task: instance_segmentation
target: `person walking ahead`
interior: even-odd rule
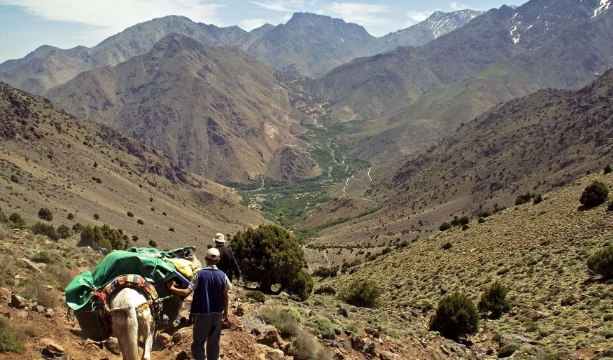
[[[187,289],[176,288],[174,281],[167,282],[168,288],[176,294],[187,297],[193,292],[193,298],[190,312],[190,316],[193,320],[193,340],[191,346],[192,356],[197,360],[218,360],[220,351],[220,341],[222,322],[228,320],[228,292],[233,286],[226,275],[216,267],[220,260],[220,252],[216,248],[212,248],[207,251],[205,259],[206,267],[197,271]],[[205,342],[206,344],[206,356],[205,353]]]
[[[235,275],[238,282],[241,276],[240,269],[235,258],[233,254],[229,248],[225,246],[225,236],[221,233],[217,233],[214,239],[216,248],[218,249],[220,253],[221,259],[217,265],[218,269],[224,272],[228,277],[231,283]]]

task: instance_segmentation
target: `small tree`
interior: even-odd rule
[[[283,287],[289,287],[299,275],[306,277],[301,271],[306,263],[303,250],[296,238],[283,228],[277,225],[262,225],[257,228],[252,228],[236,233],[229,241],[229,245],[240,265],[244,278],[249,281],[259,282],[262,291],[270,293],[273,284],[279,284]]]
[[[307,300],[311,296],[313,289],[314,285],[314,281],[313,279],[306,269],[302,268],[299,272],[288,284],[288,291],[296,295],[302,301]]]
[[[479,314],[472,300],[462,293],[456,292],[442,298],[438,305],[436,312],[430,320],[429,327],[431,331],[439,331],[442,336],[453,339],[457,339],[461,336],[478,332]]]
[[[75,216],[74,215],[73,213],[68,213],[67,218],[69,220],[73,220]]]
[[[156,241],[152,240],[151,239],[148,243],[150,247],[152,247],[157,248],[157,244]]]
[[[56,230],[53,225],[40,222],[38,222],[32,226],[31,229],[33,232],[35,234],[48,236],[51,240],[56,241],[60,239],[60,236]]]
[[[57,229],[57,233],[59,234],[60,238],[65,239],[70,237],[71,235],[72,237],[72,232],[70,228],[67,226],[63,224],[61,224]]]
[[[47,208],[40,208],[38,213],[38,217],[42,219],[47,221],[51,221],[53,220],[53,216],[51,210]]]
[[[138,224],[143,225],[144,223],[145,222],[141,219],[138,219],[137,222]]]
[[[16,228],[22,229],[22,230],[27,228],[27,224],[21,215],[17,213],[12,213],[9,217],[9,226]]]
[[[606,279],[613,279],[613,245],[609,244],[608,246],[604,248],[599,250],[593,254],[588,258],[587,263],[588,268],[592,273],[601,275]]]
[[[484,291],[478,304],[479,310],[483,312],[489,312],[492,318],[497,319],[504,313],[508,312],[510,309],[510,304],[506,297],[508,291],[505,285],[504,285],[498,281],[496,281],[492,284]]]
[[[591,185],[587,186],[580,198],[580,203],[587,207],[594,207],[600,205],[606,201],[608,197],[608,189],[606,185],[601,182],[594,181]]]
[[[444,222],[440,225],[439,229],[440,231],[444,231],[448,230],[452,227],[450,223],[448,222]]]
[[[341,299],[351,305],[362,307],[375,308],[381,306],[381,289],[378,283],[373,280],[367,279],[358,279],[353,282],[345,292],[340,295]]]
[[[95,220],[99,220],[100,217],[96,212],[93,216]]]
[[[127,214],[128,217],[134,217],[134,214],[130,211],[128,211]]]

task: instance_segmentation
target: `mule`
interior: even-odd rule
[[[117,337],[121,353],[124,360],[139,360],[139,347],[138,345],[139,335],[142,335],[144,344],[144,352],[141,360],[150,360],[154,334],[155,330],[155,321],[145,294],[142,292],[133,288],[123,288],[113,295],[110,302],[111,306],[111,316],[113,333]]]

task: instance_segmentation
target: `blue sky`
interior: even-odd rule
[[[79,45],[90,47],[134,24],[167,15],[183,15],[195,21],[222,27],[236,25],[248,31],[267,23],[275,25],[287,22],[294,12],[307,12],[330,16],[361,25],[372,35],[379,36],[404,28],[423,20],[436,10],[447,12],[463,9],[486,10],[506,5],[521,5],[528,0],[467,0],[459,2],[443,0],[416,0],[412,1],[398,0],[352,0],[348,1],[300,0],[97,0],[0,0],[0,63],[9,59],[20,58],[41,45],[51,45],[61,48],[69,48]]]

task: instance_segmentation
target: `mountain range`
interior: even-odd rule
[[[114,66],[135,56],[150,51],[159,40],[171,33],[183,34],[210,46],[239,47],[259,60],[292,76],[320,76],[333,68],[357,57],[373,55],[400,45],[418,46],[462,26],[481,12],[466,10],[452,13],[436,13],[423,22],[403,30],[378,38],[372,36],[361,26],[330,17],[298,12],[286,23],[276,26],[266,25],[248,32],[234,26],[225,28],[194,22],[187,18],[179,16],[168,16],[132,26],[91,48],[81,46],[65,50],[46,45],[35,50],[22,59],[10,60],[0,64],[0,80],[35,94],[40,94],[75,77],[79,73],[102,66]]]

